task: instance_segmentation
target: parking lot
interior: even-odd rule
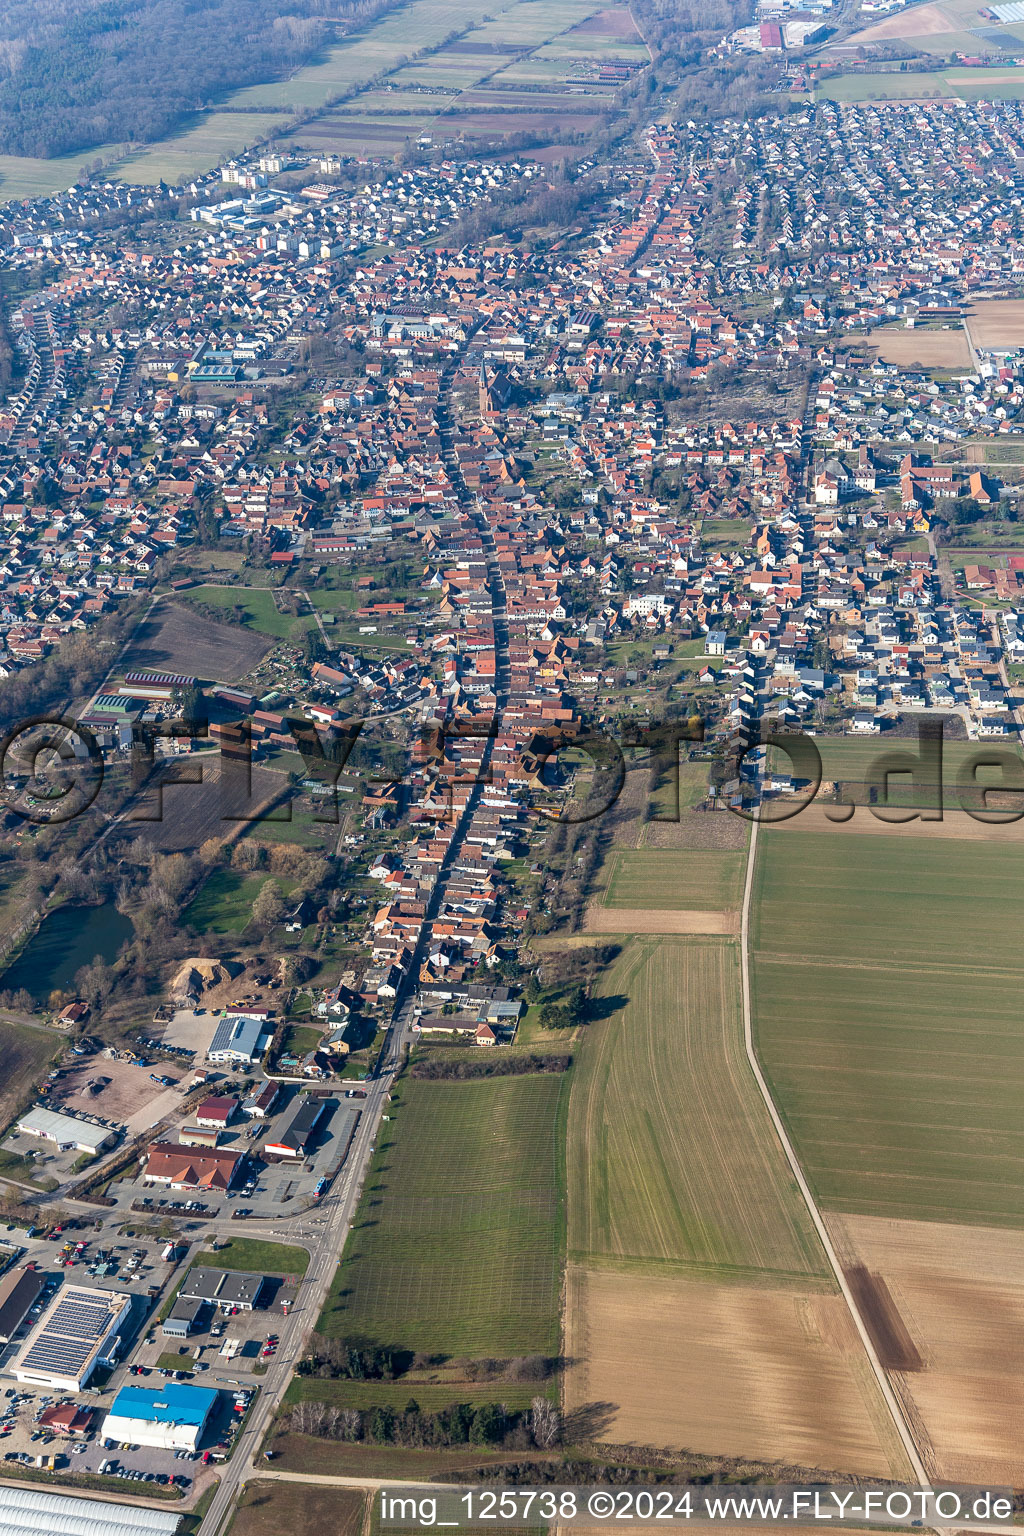
[[[38,1420],[47,1407],[77,1400],[38,1389],[7,1388],[0,1398],[0,1473],[5,1461],[34,1466],[39,1456],[54,1456],[57,1476],[63,1471],[84,1472],[109,1476],[113,1487],[120,1483],[175,1483],[187,1494],[210,1475],[206,1470],[228,1453],[256,1386],[245,1386],[236,1391],[230,1389],[223,1393],[208,1431],[195,1453],[105,1441],[100,1432],[110,1399],[97,1406],[88,1438],[48,1433],[39,1426]],[[150,1373],[148,1381],[139,1381],[139,1385],[158,1385],[163,1378]]]
[[[294,1097],[288,1097],[280,1110],[270,1118],[239,1119],[222,1134],[219,1144],[245,1153],[250,1162],[231,1190],[226,1192],[207,1188],[194,1196],[192,1191],[147,1184],[143,1175],[121,1180],[109,1186],[108,1193],[125,1210],[142,1207],[142,1215],[188,1217],[192,1215],[253,1217],[268,1220],[296,1214],[309,1207],[318,1181],[335,1173],[343,1161],[352,1120],[346,1111],[359,1108],[358,1101],[348,1101],[339,1093],[330,1097],[330,1117],[318,1134],[306,1158],[293,1161],[264,1162],[259,1154],[264,1144],[278,1135],[294,1107]],[[219,1093],[235,1092],[235,1084],[228,1082],[216,1085]]]

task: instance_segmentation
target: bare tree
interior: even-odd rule
[[[556,1405],[546,1398],[538,1396],[532,1400],[531,1406],[530,1427],[533,1439],[538,1448],[549,1449],[560,1440],[562,1426],[561,1415]]]

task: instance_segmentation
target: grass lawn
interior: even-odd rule
[[[608,861],[604,905],[611,907],[646,909],[722,910],[738,907],[742,888],[744,856],[738,852],[639,849],[613,851]]]
[[[237,1271],[254,1271],[277,1275],[304,1275],[308,1264],[308,1255],[305,1249],[251,1238],[231,1238],[215,1252],[205,1252],[197,1255],[193,1264]]]
[[[246,876],[233,869],[218,869],[210,875],[195,898],[185,909],[182,915],[184,923],[204,933],[241,933],[250,921],[252,905],[266,880],[272,877],[286,897],[294,887],[295,882],[262,873]]]
[[[1024,1226],[1024,1129],[1019,1111],[1024,1089],[1024,1032],[1019,1021],[1024,965],[1019,941],[1024,911],[1024,877],[1019,846],[907,836],[890,838],[768,831],[760,844],[755,892],[755,1022],[761,1059],[820,1200],[839,1209],[893,1217]]]
[[[191,1371],[195,1363],[191,1350],[186,1347],[180,1355],[177,1351],[170,1351],[161,1353],[156,1362],[156,1369],[160,1370],[183,1371]]]
[[[244,1485],[230,1529],[231,1536],[280,1536],[284,1531],[290,1536],[322,1536],[327,1531],[333,1536],[361,1536],[366,1495],[362,1490],[260,1481],[256,1479]]]
[[[286,1053],[303,1055],[315,1049],[323,1038],[322,1031],[309,1027],[288,1025],[284,1032],[282,1042],[282,1050]]]
[[[271,589],[213,585],[207,585],[192,589],[182,595],[186,601],[224,609],[227,616],[237,604],[243,612],[242,622],[245,626],[280,639],[291,639],[300,635],[315,622],[312,615],[297,616],[287,612],[281,613],[276,606]]]
[[[633,940],[601,980],[599,992],[610,1012],[586,1028],[573,1069],[568,1121],[568,1248],[570,1258],[586,1263],[620,1262],[654,1270],[679,1265],[742,1278],[770,1271],[775,1282],[806,1281],[825,1274],[824,1258],[748,1069],[742,1042],[737,945],[729,940],[703,939]]]
[[[8,1149],[0,1149],[0,1178],[7,1178],[20,1183],[29,1184],[40,1190],[48,1191],[58,1188],[59,1180],[42,1173],[39,1163],[34,1159],[28,1158]]]
[[[404,1082],[393,1122],[383,1129],[344,1257],[319,1326],[333,1336],[361,1336],[429,1353],[503,1357],[532,1353],[557,1354],[559,1339],[559,1296],[563,1239],[559,1191],[561,1140],[559,1112],[561,1076],[531,1076],[459,1083]]]
[[[704,519],[701,524],[700,535],[702,544],[714,549],[734,549],[743,547],[750,543],[751,524],[742,519]]]

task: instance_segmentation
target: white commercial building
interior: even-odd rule
[[[246,1015],[236,1012],[227,1011],[220,1020],[206,1054],[208,1062],[249,1065],[265,1052],[273,1036],[273,1026],[268,1024],[265,1010]]]
[[[113,1144],[116,1135],[107,1127],[35,1105],[17,1123],[17,1130],[22,1133],[31,1134],[55,1144],[62,1149],[73,1149],[96,1154]]]
[[[100,1431],[103,1438],[166,1450],[196,1450],[218,1400],[217,1391],[181,1383],[168,1382],[157,1389],[129,1386],[120,1389]]]
[[[11,1366],[11,1372],[18,1381],[74,1393],[82,1391],[98,1365],[116,1361],[124,1323],[131,1309],[132,1299],[129,1294],[65,1285],[45,1311]]]

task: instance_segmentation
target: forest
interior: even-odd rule
[[[0,18],[0,153],[50,158],[113,143],[117,146],[151,141],[172,132],[192,113],[231,89],[282,76],[307,60],[326,42],[388,8],[389,0],[341,0],[262,0],[257,10],[249,0],[155,0],[143,6],[123,0],[11,0]]]

